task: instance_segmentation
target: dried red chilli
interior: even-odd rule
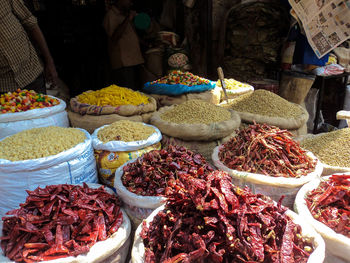
[[[228,168],[236,170],[263,174],[276,177],[289,177],[298,178],[306,175],[315,170],[316,163],[312,158],[307,155],[305,150],[300,147],[298,142],[294,141],[290,132],[286,130],[282,130],[277,127],[271,126],[264,124],[254,124],[244,129],[240,130],[236,136],[232,138],[219,149],[219,158]]]
[[[137,159],[136,161],[125,166],[123,170],[122,181],[123,184],[129,191],[139,195],[148,196],[158,196],[163,195],[166,188],[168,180],[177,178],[179,174],[189,174],[195,177],[200,177],[209,171],[213,171],[213,169],[200,154],[196,154],[184,147],[178,146],[170,146],[168,148],[160,150],[155,150],[145,154]]]
[[[71,256],[76,256],[87,252],[96,242],[106,240],[109,236],[117,231],[123,221],[123,217],[120,208],[121,203],[117,197],[106,192],[103,187],[96,189],[91,189],[85,183],[83,186],[65,185],[54,185],[48,186],[43,189],[39,187],[33,191],[27,191],[28,195],[25,203],[21,204],[19,209],[9,211],[6,215],[13,215],[10,217],[6,216],[2,218],[3,222],[3,231],[1,239],[1,247],[4,253],[8,258],[17,262],[26,262],[30,263],[34,262],[50,260]]]
[[[294,262],[303,263],[307,262],[309,255],[313,251],[312,244],[301,236],[301,227],[297,225],[285,214],[286,209],[279,204],[277,205],[270,199],[260,194],[253,194],[248,188],[242,189],[233,185],[227,173],[220,171],[211,172],[205,179],[197,179],[187,175],[180,175],[180,180],[170,180],[167,194],[168,200],[164,209],[158,213],[148,227],[144,222],[141,234],[145,248],[145,259],[146,263],[204,262],[233,262],[238,263],[249,262],[290,263]]]
[[[331,228],[336,232],[344,235],[350,238],[350,175],[332,175],[328,180],[322,181],[318,187],[307,194],[305,200],[310,211],[314,218]]]

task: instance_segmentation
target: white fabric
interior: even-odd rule
[[[247,186],[255,193],[260,193],[269,196],[277,202],[281,196],[285,195],[283,202],[284,205],[290,208],[292,208],[294,201],[294,199],[300,187],[314,179],[320,177],[322,173],[323,167],[320,161],[310,152],[307,153],[310,157],[317,161],[317,163],[314,171],[305,176],[298,178],[291,178],[279,177],[267,176],[263,174],[257,174],[241,171],[234,170],[229,168],[222,163],[219,158],[218,153],[221,146],[215,148],[213,152],[212,159],[215,166],[219,169],[225,171],[233,178],[233,182],[237,185],[241,187]]]
[[[151,127],[155,129],[155,133],[154,133],[149,137],[145,140],[128,142],[122,141],[112,141],[105,143],[104,143],[98,139],[98,134],[99,130],[105,127],[109,126],[110,125],[105,125],[95,130],[93,134],[92,135],[92,144],[94,149],[97,150],[104,150],[114,152],[134,151],[148,147],[161,141],[162,137],[162,135],[158,128],[154,126],[143,123],[143,125]]]
[[[45,261],[41,261],[41,263],[102,263],[111,255],[118,257],[119,254],[123,254],[118,261],[113,261],[113,263],[124,263],[130,246],[123,246],[125,242],[127,242],[129,238],[131,230],[131,224],[129,219],[123,209],[121,209],[123,216],[123,222],[119,229],[106,240],[95,243],[90,249],[88,253],[79,255],[76,257],[72,257],[62,258],[55,260]],[[14,262],[5,257],[2,250],[0,252],[0,262],[3,263],[14,263]],[[87,184],[92,188],[97,188],[101,186],[97,184]],[[105,186],[106,191],[114,195],[114,192]],[[2,220],[0,223],[0,233],[2,233]]]
[[[290,210],[285,213],[293,220],[293,222],[300,225],[302,230],[302,236],[310,239],[314,245],[315,249],[308,259],[307,263],[323,263],[325,256],[325,244],[321,236],[303,220],[303,218],[299,216]],[[144,225],[140,224],[135,233],[134,243],[132,248],[132,252],[131,257],[132,255],[131,263],[144,263],[144,252],[145,250],[142,238],[140,236],[141,231],[143,226]],[[158,213],[160,211],[164,209],[164,205],[152,212],[152,214],[145,220],[148,227],[149,224]]]
[[[15,134],[21,131],[30,129],[35,128],[51,126],[69,127],[69,122],[67,114],[65,110],[67,104],[62,100],[52,97],[59,100],[61,104],[51,107],[30,110],[23,112],[10,113],[0,114],[0,139],[1,139],[7,136]]]
[[[305,197],[307,194],[318,187],[321,181],[320,179],[315,179],[302,187],[298,193],[295,200],[294,209],[304,220],[310,224],[315,228],[317,232],[321,234],[326,244],[326,248],[329,252],[335,256],[343,259],[347,262],[349,262],[350,256],[350,238],[336,232],[324,224],[314,219],[308,208],[306,204]],[[330,176],[322,177],[322,180],[328,179]]]
[[[8,211],[15,208],[21,203],[25,201],[25,190],[33,190],[39,186],[43,187],[47,185],[56,184],[76,184],[84,182],[89,182],[94,183],[98,181],[97,175],[96,164],[92,147],[90,134],[84,130],[80,129],[86,134],[86,140],[72,148],[56,155],[37,159],[12,162],[8,160],[0,159],[0,218]]]

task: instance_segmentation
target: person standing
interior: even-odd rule
[[[136,90],[140,90],[142,86],[141,74],[143,67],[144,60],[142,56],[138,37],[132,23],[132,22],[137,12],[131,10],[132,2],[131,0],[116,0],[112,6],[107,12],[104,19],[104,27],[108,37],[108,49],[110,61],[112,69],[112,80],[115,84]]]
[[[0,5],[0,93],[11,92],[19,88],[23,89],[34,90],[37,92],[46,93],[46,89],[45,82],[57,84],[57,72],[52,58],[44,37],[38,25],[37,20],[27,8],[22,0],[1,0]],[[42,65],[37,54],[40,53],[44,65]]]

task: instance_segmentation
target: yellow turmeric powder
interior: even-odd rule
[[[79,95],[78,96],[78,102],[85,103],[90,105],[105,106],[109,105],[110,106],[115,106],[115,107],[123,105],[135,105],[135,106],[143,104],[148,104],[149,102],[148,97],[136,91],[126,88],[115,85],[111,85],[111,86],[104,88],[100,90],[89,92],[85,92]]]

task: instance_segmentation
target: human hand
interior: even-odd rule
[[[56,86],[58,82],[58,75],[55,66],[53,62],[48,62],[50,63],[46,63],[44,70],[45,81],[48,83],[49,83],[54,86]]]

